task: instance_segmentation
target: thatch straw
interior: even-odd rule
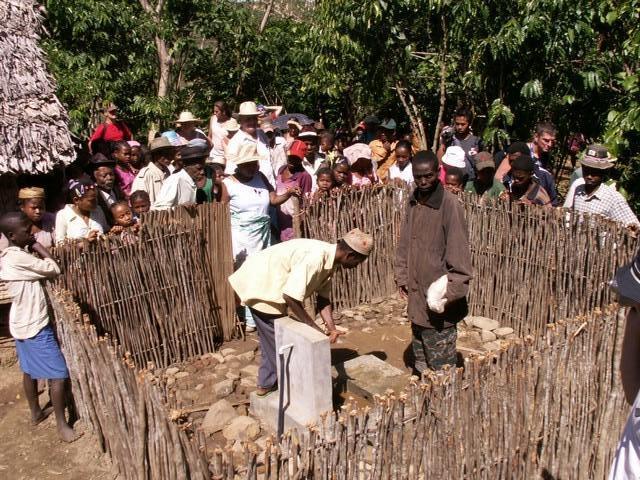
[[[9,0],[0,3],[0,174],[5,172],[38,174],[49,172],[54,166],[70,164],[76,157],[67,124],[68,118],[66,111],[55,95],[55,82],[47,72],[44,55],[38,44],[42,17],[37,4],[31,0]]]

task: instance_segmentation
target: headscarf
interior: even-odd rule
[[[365,158],[370,160],[372,156],[371,148],[367,144],[361,143],[356,143],[348,147],[343,150],[343,153],[351,167],[357,162],[359,158]]]
[[[71,180],[69,183],[69,190],[71,193],[72,198],[80,198],[84,196],[89,190],[97,188],[96,187],[95,183],[89,180],[85,179],[79,180]]]

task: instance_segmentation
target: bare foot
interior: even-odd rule
[[[51,413],[53,412],[53,408],[51,407],[47,407],[43,409],[38,410],[40,411],[32,415],[31,423],[34,427],[35,426],[41,423],[48,418]]]
[[[77,433],[65,423],[63,424],[58,424],[57,426],[58,432],[60,439],[67,443],[71,443],[73,442],[82,436],[82,433]]]

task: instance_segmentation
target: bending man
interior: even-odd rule
[[[229,282],[242,302],[249,307],[256,323],[262,356],[258,377],[258,395],[263,396],[277,389],[276,352],[274,329],[274,320],[287,315],[289,310],[296,319],[314,328],[319,329],[314,320],[305,310],[303,304],[304,300],[317,292],[317,308],[328,329],[331,343],[335,342],[340,334],[336,329],[333,321],[330,297],[332,276],[338,266],[350,269],[365,261],[373,248],[373,238],[355,228],[335,244],[309,239],[295,239],[275,245],[248,257],[244,264],[233,274],[229,277]]]

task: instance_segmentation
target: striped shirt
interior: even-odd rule
[[[585,182],[583,178],[579,178],[572,184],[564,204],[564,208],[572,208],[578,212],[597,214],[626,225],[634,224],[640,225],[638,219],[629,206],[622,195],[609,185],[601,184],[592,194],[587,194],[585,187]]]

